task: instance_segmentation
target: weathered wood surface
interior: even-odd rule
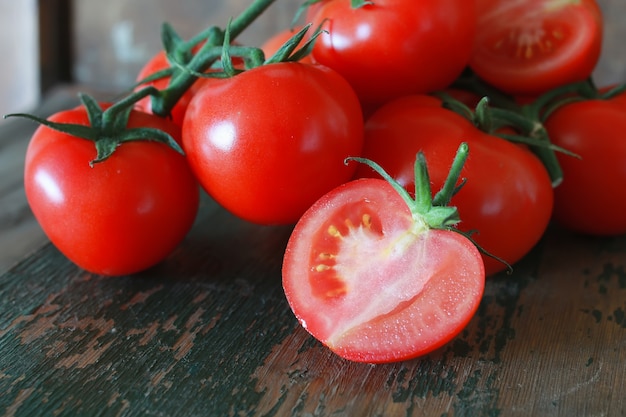
[[[348,415],[371,416],[469,415],[571,416],[586,415],[624,415],[626,335],[626,239],[587,239],[554,232],[510,276],[504,275],[490,280],[479,312],[459,338],[427,357],[397,364],[375,366],[345,362],[319,345],[299,327],[283,298],[280,285],[281,251],[290,231],[286,228],[265,228],[246,224],[230,216],[206,199],[199,226],[176,253],[162,265],[138,276],[112,279],[89,275],[77,269],[48,244],[0,277],[0,393],[0,409],[5,415],[216,416]]]
[[[205,197],[196,228],[170,259],[149,271],[132,277],[104,278],[80,271],[49,245],[28,210],[22,188],[23,153],[35,125],[21,119],[0,122],[0,416],[164,416],[169,417],[250,416],[626,416],[626,237],[603,239],[574,236],[553,228],[511,276],[505,274],[489,279],[479,312],[458,338],[429,356],[400,363],[374,366],[347,362],[333,355],[301,329],[286,304],[280,284],[280,264],[289,228],[258,227],[234,218]],[[81,39],[80,72],[95,64],[111,40],[104,35],[96,42],[90,37]],[[76,102],[75,89],[57,90],[38,112],[42,116]],[[112,1],[83,32],[110,23],[116,1]],[[168,9],[143,9],[147,20],[159,22]],[[128,72],[102,74],[126,84]],[[622,74],[624,67],[616,56],[611,67],[614,74]],[[610,13],[611,30],[620,29],[616,12]],[[614,11],[622,7],[621,0],[603,0]],[[128,34],[124,26],[116,28],[119,37]],[[130,42],[140,49],[144,43]],[[176,28],[185,26],[174,19]]]
[[[626,238],[598,239],[572,236],[554,228],[512,274],[490,278],[478,313],[463,332],[447,346],[425,357],[396,364],[374,365],[350,363],[332,354],[301,329],[286,304],[280,283],[281,258],[291,228],[258,227],[236,219],[205,197],[195,228],[178,250],[162,264],[135,277],[107,278],[91,275],[70,264],[52,245],[46,243],[0,276],[0,415],[11,416],[443,416],[614,416],[626,415]],[[3,234],[1,253],[18,243],[22,232],[18,230],[7,240]],[[3,194],[20,194],[18,184],[3,189]],[[19,165],[19,149],[7,160]]]

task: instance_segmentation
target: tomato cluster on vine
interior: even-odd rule
[[[604,236],[626,233],[626,202],[616,194],[625,180],[626,143],[619,136],[626,126],[626,99],[620,86],[599,91],[590,79],[600,56],[603,32],[602,12],[595,0],[572,2],[545,0],[514,2],[507,0],[307,0],[290,27],[280,28],[260,46],[241,45],[235,40],[274,0],[254,0],[249,9],[223,27],[211,27],[185,41],[165,22],[162,33],[163,48],[139,73],[132,93],[118,103],[98,103],[83,95],[83,106],[60,113],[41,122],[26,155],[25,188],[31,208],[50,240],[72,261],[93,273],[115,275],[141,271],[165,259],[191,229],[198,207],[199,186],[225,209],[242,219],[262,225],[295,224],[284,258],[283,283],[287,299],[300,323],[325,345],[347,359],[371,362],[401,360],[427,353],[453,338],[470,320],[480,301],[486,277],[509,269],[530,252],[553,222],[573,232]]]

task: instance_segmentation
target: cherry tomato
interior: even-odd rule
[[[122,143],[107,160],[89,165],[96,155],[96,148],[93,142],[41,126],[37,129],[29,143],[26,155],[24,178],[26,197],[35,217],[50,240],[64,255],[79,266],[90,272],[105,275],[124,275],[141,271],[162,261],[182,240],[190,229],[197,213],[199,200],[199,187],[184,157],[165,144],[151,141],[134,141]],[[149,127],[167,132],[180,141],[180,129],[166,119],[132,110],[127,128]],[[73,109],[62,111],[49,118],[52,122],[90,125],[84,106]]]
[[[564,227],[577,232],[594,235],[620,235],[626,233],[626,199],[622,191],[626,180],[626,143],[623,139],[623,135],[626,130],[626,95],[622,94],[614,99],[606,100],[590,100],[574,102],[561,107],[551,114],[544,124],[552,142],[578,155],[580,159],[557,152],[557,156],[563,171],[563,181],[555,190],[554,219]]]
[[[467,238],[450,230],[424,228],[417,223],[403,198],[386,180],[372,178],[356,180],[340,186],[319,199],[302,217],[293,230],[286,249],[283,265],[283,286],[288,301],[297,319],[308,332],[337,354],[352,361],[379,363],[405,360],[428,353],[449,341],[463,329],[476,311],[483,293],[485,275],[479,251]]]
[[[534,0],[522,1],[500,0],[478,0],[478,27],[474,51],[469,65],[477,75],[497,88],[510,94],[531,96],[543,93],[558,86],[587,79],[591,74],[599,59],[601,50],[603,31],[603,21],[599,6],[595,0],[567,1],[553,0]]]
[[[312,23],[314,27],[322,26],[325,31],[316,41],[313,51],[313,60],[335,69],[349,81],[364,104],[368,106],[380,104],[396,97],[407,94],[432,92],[447,87],[458,77],[468,64],[471,55],[476,26],[476,16],[474,3],[463,0],[376,0],[354,9],[349,0],[325,0],[316,8]]]
[[[334,71],[325,67],[294,62],[264,65],[244,72],[231,78],[217,80],[209,86],[198,91],[190,103],[183,124],[183,146],[188,156],[190,165],[204,188],[215,200],[232,213],[243,219],[260,224],[294,224],[311,204],[328,191],[351,178],[356,168],[342,163],[346,157],[360,155],[363,139],[363,123],[360,105],[354,92],[346,81]]]
[[[475,231],[472,237],[483,249],[512,265],[529,252],[542,237],[551,217],[553,202],[553,193],[551,181],[546,170],[537,157],[527,149],[481,131],[468,120],[455,112],[434,104],[434,98],[417,95],[397,99],[388,103],[375,112],[366,123],[363,156],[377,162],[395,179],[412,192],[414,183],[412,155],[421,150],[428,159],[433,189],[441,188],[449,168],[449,162],[461,142],[467,142],[471,151],[461,174],[467,181],[459,193],[452,198],[451,205],[457,206],[461,220],[458,229],[467,232]],[[505,264],[489,256],[483,256],[487,275],[492,275],[507,268]],[[356,177],[374,177],[379,176],[366,166],[359,166]]]

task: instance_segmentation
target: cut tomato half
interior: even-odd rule
[[[478,250],[465,236],[450,230],[432,229],[416,221],[405,201],[387,181],[380,179],[359,179],[340,186],[317,201],[304,215],[295,227],[286,249],[283,267],[283,285],[288,302],[302,326],[331,350],[349,360],[373,363],[398,361],[420,356],[445,344],[465,327],[479,305],[484,290],[484,267]]]
[[[536,95],[565,84],[585,80],[590,76],[599,59],[602,44],[603,26],[601,11],[595,0],[478,0],[479,22],[473,55],[470,64],[471,69],[482,79],[507,93]]]

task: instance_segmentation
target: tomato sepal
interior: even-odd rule
[[[15,117],[22,117],[36,122],[51,129],[76,137],[82,138],[94,142],[97,152],[96,157],[88,164],[92,166],[109,158],[122,143],[133,141],[146,140],[160,142],[170,147],[177,152],[184,155],[182,148],[170,134],[162,130],[144,127],[128,129],[127,125],[134,101],[123,100],[103,110],[102,106],[92,97],[84,93],[79,93],[79,97],[86,110],[90,124],[90,126],[70,123],[59,123],[47,120],[34,115],[23,113],[14,113],[5,115],[4,118]],[[146,95],[153,93],[154,88],[147,87],[132,97],[139,100]]]
[[[457,185],[461,170],[468,156],[469,150],[467,143],[461,143],[457,151],[447,178],[441,190],[433,198],[425,155],[421,151],[417,153],[414,166],[415,180],[415,193],[414,197],[397,181],[392,177],[377,163],[369,159],[357,157],[350,157],[346,159],[366,164],[384,178],[400,195],[409,208],[415,224],[422,225],[423,229],[447,229],[459,223],[460,219],[456,208],[446,205],[455,193],[461,189]]]

